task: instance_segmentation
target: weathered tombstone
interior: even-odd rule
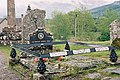
[[[47,13],[43,10],[37,9],[33,9],[35,10],[31,10],[28,12],[27,13],[24,17],[22,21],[22,31],[23,29],[22,34],[23,36],[21,37],[24,39],[23,42],[24,43],[27,38],[28,38],[29,34],[34,32],[37,28],[40,28],[45,26],[45,13]]]
[[[111,45],[116,47],[120,49],[120,20],[117,20],[113,21],[110,25],[110,43]]]

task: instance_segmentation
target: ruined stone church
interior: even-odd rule
[[[7,17],[5,18],[0,18],[0,31],[1,33],[4,27],[9,27],[10,28],[11,27],[15,29],[17,28],[15,27],[21,26],[21,18],[16,18],[15,15],[15,4],[14,0],[7,0]]]
[[[15,1],[13,0],[7,0],[7,17],[5,18],[0,19],[0,32],[7,31],[5,32],[9,31],[7,32],[16,31],[20,31],[21,29],[22,33],[22,38],[26,40],[29,34],[36,30],[36,29],[41,27],[45,27],[45,14],[46,14],[45,10],[35,9],[32,10],[29,4],[25,15],[23,15],[22,13],[21,18],[16,18],[15,13]]]

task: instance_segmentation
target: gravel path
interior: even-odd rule
[[[14,72],[9,70],[8,67],[8,63],[5,55],[1,52],[0,53],[0,80],[21,80],[19,76],[17,74],[16,76]]]

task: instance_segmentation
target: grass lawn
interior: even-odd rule
[[[86,54],[81,54],[81,56],[85,56],[93,58],[101,59],[104,60],[109,61],[109,59],[110,51],[105,51],[101,52],[94,52]],[[120,61],[120,50],[116,50],[117,56],[118,54],[118,58]]]
[[[0,45],[0,52],[4,53],[6,56],[8,61],[9,58],[10,52],[11,49],[9,45],[5,46],[4,45]]]
[[[70,44],[70,49],[73,50],[82,49],[91,48],[87,46],[82,46],[78,45]],[[65,44],[60,44],[58,45],[54,45],[54,48],[57,49],[64,50],[65,46]]]
[[[8,60],[9,60],[11,49],[10,45],[5,45],[7,46],[3,45],[0,45],[0,52],[4,53],[6,55],[7,59]],[[19,51],[16,52],[19,53]]]
[[[108,58],[110,53],[109,51],[104,51],[102,52],[96,52],[84,54],[81,54],[79,55],[91,57],[104,58]],[[9,45],[5,46],[4,45],[0,45],[0,51],[6,53],[7,55],[8,56],[9,56],[11,49]],[[70,44],[70,46],[71,50],[75,50],[80,49],[91,48],[87,46],[82,46]],[[108,46],[109,44],[109,42],[107,41],[103,42],[99,42],[91,41],[92,42],[88,41],[88,42],[83,41],[81,42],[92,44],[99,44]],[[61,44],[57,45],[54,45],[54,48],[60,50],[64,50],[65,44]],[[120,58],[120,50],[116,50],[116,52]]]
[[[9,54],[11,49],[9,45],[5,46],[4,45],[0,45],[0,51],[5,53]]]
[[[82,41],[80,42],[91,44],[98,44],[107,46],[111,44],[110,43],[109,41],[86,41],[88,42],[84,41]]]

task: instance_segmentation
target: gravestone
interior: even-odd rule
[[[120,49],[120,20],[117,20],[113,21],[110,25],[110,43],[111,45],[116,47]]]

